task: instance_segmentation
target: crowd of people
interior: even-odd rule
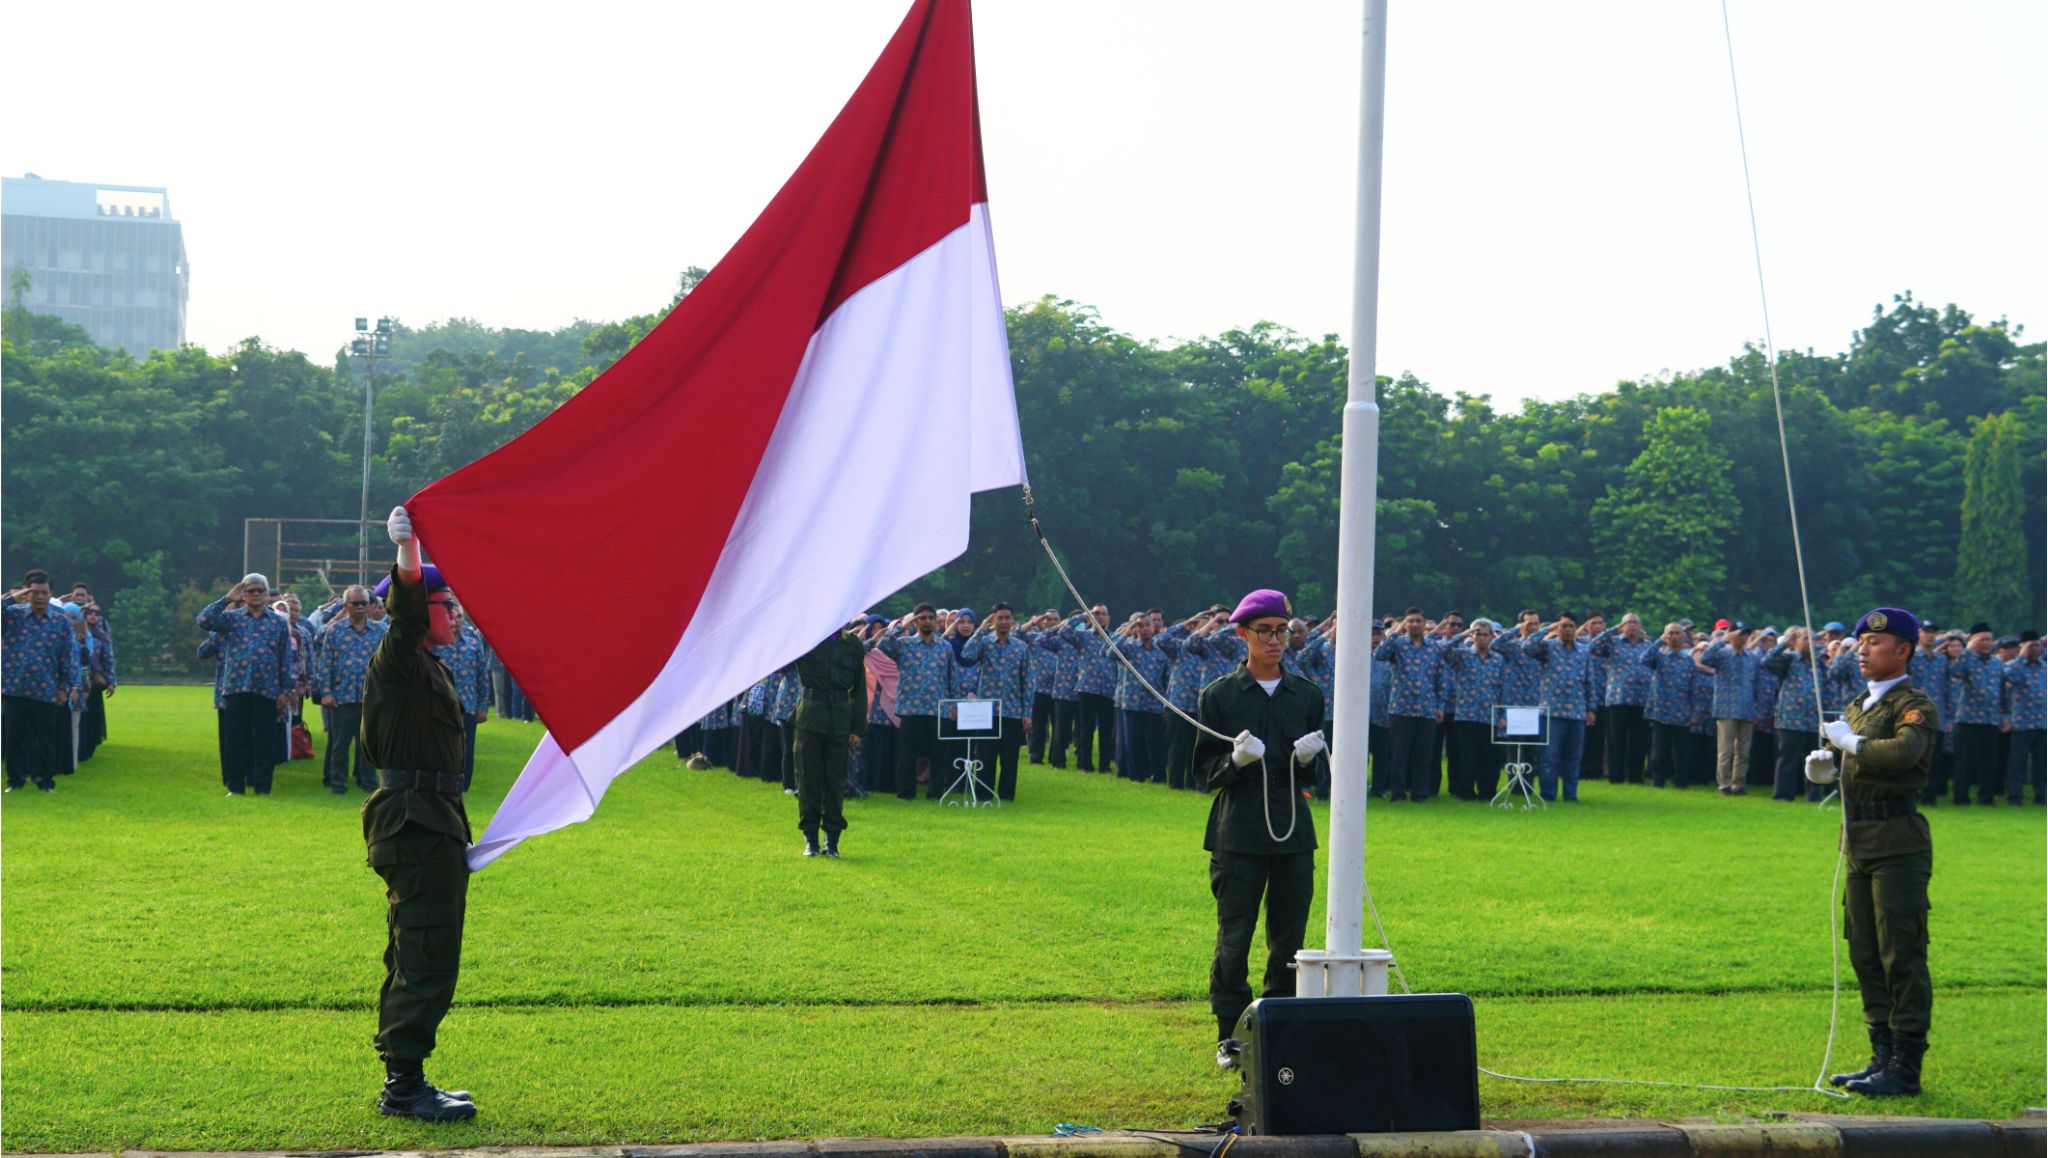
[[[1412,608],[1373,623],[1369,755],[1373,793],[1387,801],[1493,800],[1514,746],[1499,741],[1496,707],[1529,706],[1543,713],[1537,789],[1545,800],[1575,802],[1581,779],[1682,789],[1712,785],[1724,796],[1766,792],[1779,801],[1820,798],[1802,770],[1826,723],[1864,689],[1854,641],[1837,621],[1815,633],[1722,619],[1707,625],[1681,619],[1651,634],[1637,616],[1519,613],[1513,624]],[[989,746],[998,796],[1015,799],[1020,752],[1031,761],[1191,789],[1195,729],[1166,705],[1194,715],[1202,688],[1242,664],[1246,646],[1219,605],[1171,623],[1155,608],[1114,623],[1104,605],[1064,616],[1051,610],[1021,618],[1005,603],[987,613],[922,605],[899,619],[873,614],[850,626],[868,651],[866,728],[850,769],[848,794],[941,795],[952,782],[952,748],[938,738],[946,700],[993,699],[1004,726]],[[1910,674],[1939,707],[1944,735],[1922,803],[2043,804],[2047,698],[2039,632],[1998,637],[1986,623],[1960,632],[1924,622]],[[674,740],[678,757],[797,789],[791,720],[801,695],[794,666],[767,675]],[[1335,618],[1291,618],[1284,667],[1314,682],[1334,705]]]
[[[0,604],[4,617],[4,638],[0,638],[0,685],[4,685],[4,720],[0,720],[7,792],[33,782],[42,793],[54,793],[56,776],[74,774],[107,737],[105,701],[118,687],[112,629],[85,583],[76,583],[65,597],[54,596],[48,572],[33,568],[24,574],[21,586],[7,592]]]
[[[1726,796],[1766,790],[1778,801],[1816,797],[1800,766],[1826,722],[1862,690],[1853,641],[1837,621],[1808,632],[1732,621],[1667,623],[1653,636],[1636,616],[1519,613],[1513,624],[1411,608],[1373,623],[1369,744],[1372,791],[1385,801],[1492,800],[1513,747],[1498,742],[1497,706],[1538,707],[1547,717],[1537,762],[1541,797],[1571,803],[1583,778],[1680,789],[1711,784]],[[870,614],[848,628],[866,649],[867,712],[849,767],[848,795],[941,796],[952,783],[957,747],[940,738],[947,700],[993,699],[1000,732],[982,744],[996,796],[1015,800],[1021,760],[1195,790],[1193,717],[1202,688],[1241,665],[1246,647],[1220,604],[1171,622],[1151,608],[1113,623],[1107,607],[1021,616],[1000,602],[987,613],[922,605],[898,618]],[[330,792],[371,791],[377,780],[358,739],[364,672],[386,628],[378,594],[354,585],[304,615],[299,597],[252,573],[197,615],[213,663],[222,783],[230,795],[269,793],[277,764],[319,758]],[[2043,804],[2047,698],[2039,632],[1999,636],[1985,623],[1953,631],[1924,620],[1910,675],[1939,707],[1944,736],[1921,803]],[[44,791],[91,756],[106,734],[105,701],[117,687],[112,628],[83,583],[58,598],[39,569],[5,597],[6,774],[10,790],[31,782]],[[677,757],[797,789],[794,718],[801,687],[794,664],[769,674],[674,739]],[[455,602],[456,642],[433,650],[448,666],[463,706],[472,776],[475,728],[490,717],[535,718],[517,683]],[[1334,705],[1335,618],[1291,617],[1284,667],[1314,682]],[[305,717],[316,706],[326,744],[317,756]]]

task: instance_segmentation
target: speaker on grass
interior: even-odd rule
[[[1245,1134],[1278,1135],[1474,1130],[1480,1126],[1473,1005],[1464,994],[1418,994],[1333,998],[1277,998],[1254,1001],[1237,1025],[1242,1087],[1230,1110]]]

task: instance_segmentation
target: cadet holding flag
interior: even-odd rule
[[[1907,667],[1917,641],[1918,625],[1911,612],[1889,607],[1871,610],[1856,626],[1859,668],[1868,690],[1845,705],[1843,718],[1825,724],[1826,738],[1841,754],[1842,848],[1847,860],[1844,896],[1844,933],[1861,994],[1873,1057],[1862,1070],[1830,1076],[1831,1083],[1859,1094],[1881,1096],[1918,1095],[1931,1013],[1932,988],[1926,961],[1928,896],[1932,859],[1930,827],[1916,807],[1941,730],[1938,710],[1925,691],[1913,685]],[[1834,767],[1826,749],[1808,756],[1807,777],[1823,783],[1834,779]]]
[[[375,1044],[388,1072],[378,1107],[385,1114],[439,1122],[471,1118],[477,1113],[466,1091],[443,1092],[427,1082],[422,1071],[457,985],[469,870],[466,855],[471,836],[462,796],[465,747],[465,715],[449,669],[428,648],[449,646],[455,639],[448,586],[434,566],[422,564],[407,511],[397,506],[386,526],[397,549],[397,566],[381,584],[390,628],[372,656],[365,676],[361,731],[363,748],[378,771],[378,788],[364,801],[362,816],[368,863],[386,881],[388,935]]]

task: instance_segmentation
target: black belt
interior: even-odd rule
[[[804,686],[801,690],[801,698],[823,703],[843,703],[848,701],[850,697],[849,693],[844,689],[816,689]]]
[[[1843,802],[1845,818],[1852,821],[1881,820],[1917,813],[1917,803],[1911,799],[1862,801],[1845,798]]]
[[[416,790],[459,796],[463,793],[463,777],[456,773],[394,769],[379,770],[379,784],[381,788],[397,790]]]

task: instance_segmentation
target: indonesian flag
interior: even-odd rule
[[[793,661],[861,611],[966,550],[972,493],[1023,483],[1024,467],[986,204],[968,0],[919,0],[819,143],[720,264],[631,352],[555,413],[500,450],[425,488],[407,504],[421,540],[550,729],[469,857],[478,869],[523,839],[589,818],[615,777],[765,674]],[[588,605],[576,594],[595,586],[634,593],[630,609]]]

